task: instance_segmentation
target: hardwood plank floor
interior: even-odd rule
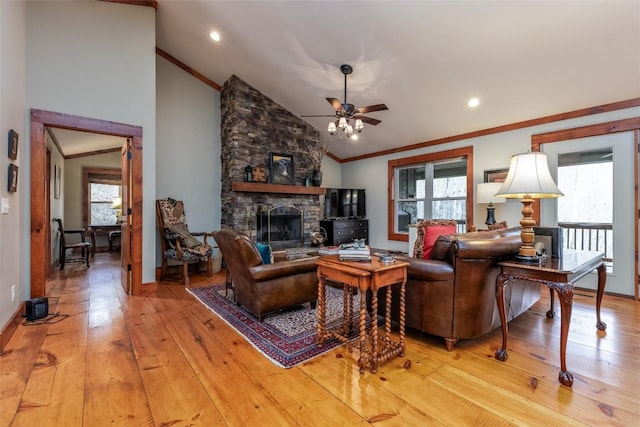
[[[571,389],[558,384],[560,318],[546,319],[549,300],[546,287],[541,301],[509,324],[509,359],[503,363],[492,356],[502,340],[499,329],[479,339],[459,341],[452,353],[445,350],[441,339],[408,330],[406,356],[383,364],[377,373],[360,375],[355,359],[358,353],[343,346],[298,367],[283,370],[269,362],[230,327],[189,295],[179,283],[162,282],[156,294],[140,297],[127,297],[119,283],[119,260],[116,254],[97,254],[89,270],[72,264],[48,281],[50,311],[69,315],[55,324],[19,327],[0,357],[0,426],[101,426],[105,425],[158,426],[323,426],[352,425],[411,426],[423,425],[466,426],[486,425],[577,426],[582,425],[631,426],[640,424],[640,302],[606,295],[601,313],[609,329],[602,333],[595,329],[594,293],[576,290],[567,353],[567,366],[576,379]],[[223,282],[223,273],[211,277],[193,276],[192,288]]]

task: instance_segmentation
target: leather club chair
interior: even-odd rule
[[[315,262],[317,258],[313,257],[264,264],[261,255],[253,241],[245,235],[230,229],[224,229],[213,232],[213,237],[217,243],[232,279],[236,302],[249,310],[261,321],[267,314],[308,302],[314,307],[317,300],[318,285]]]

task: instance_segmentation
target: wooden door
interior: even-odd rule
[[[129,191],[131,180],[130,166],[131,152],[131,139],[128,137],[121,150],[121,171],[122,193],[122,204],[121,241],[121,283],[126,292],[130,294],[132,289],[131,286],[131,236],[130,232],[131,228],[131,216],[129,206],[131,206],[130,199],[130,191]]]
[[[633,131],[629,131],[560,141],[543,145],[541,150],[547,153],[550,170],[557,180],[558,155],[592,151],[596,152],[600,149],[611,149],[612,156],[606,159],[612,163],[612,180],[610,181],[601,176],[596,177],[600,191],[612,195],[612,237],[610,241],[613,250],[609,255],[613,257],[612,265],[608,266],[607,273],[606,291],[618,294],[634,296],[636,291],[635,269],[635,233],[629,231],[635,230],[636,213],[634,213],[636,196],[635,182],[633,178],[636,148]],[[542,200],[540,211],[542,224],[554,225],[558,223],[558,201],[554,199]],[[607,203],[600,203],[596,200],[585,200],[585,206],[592,206],[591,209],[576,209],[575,215],[582,215],[573,222],[592,222],[593,213],[602,205],[610,206]],[[579,282],[579,288],[597,289],[597,276],[593,274],[588,278]],[[572,192],[571,187],[564,189],[561,185],[560,190],[567,194]],[[575,186],[586,185],[576,181]],[[596,185],[589,185],[587,189],[592,189]]]

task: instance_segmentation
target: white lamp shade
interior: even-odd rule
[[[110,207],[112,209],[120,209],[122,205],[122,199],[119,197],[115,197],[117,198],[114,198]]]
[[[559,197],[564,195],[559,189],[551,176],[548,166],[546,154],[538,152],[529,152],[513,155],[512,157],[507,177],[499,190],[496,194],[497,197],[512,198],[550,198]]]
[[[503,197],[495,197],[495,194],[498,192],[502,185],[499,181],[495,183],[481,183],[477,184],[476,201],[478,203],[506,203],[506,199]]]

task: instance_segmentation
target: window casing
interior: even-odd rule
[[[471,224],[473,220],[470,200],[472,196],[472,147],[401,159],[389,161],[389,228],[388,232],[390,240],[408,240],[409,224],[413,224],[419,219],[429,218],[448,219],[455,219],[461,224]]]
[[[121,197],[122,191],[121,169],[97,168],[83,168],[83,226],[86,227],[93,225],[112,225],[117,224],[118,210],[110,208],[115,197]]]

